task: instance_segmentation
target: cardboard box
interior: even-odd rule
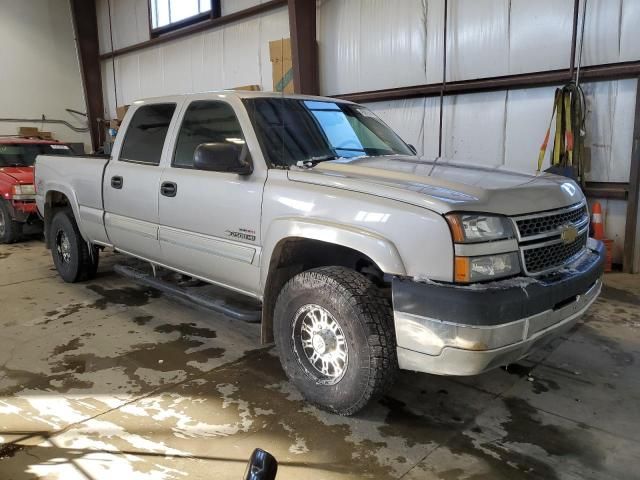
[[[24,137],[35,137],[47,140],[51,140],[54,138],[52,132],[46,131],[41,131],[36,127],[19,127],[18,134]]]
[[[129,108],[129,105],[124,105],[122,106],[116,107],[116,115],[118,120],[121,121],[122,121],[125,115]]]
[[[291,43],[289,38],[269,42],[270,58],[272,65],[273,91],[276,91],[290,94],[294,94],[291,48]]]
[[[232,88],[232,90],[241,91],[260,91],[261,89],[259,85],[247,85],[243,86],[240,86]]]
[[[39,134],[39,129],[36,127],[19,127],[18,133],[20,136],[31,137],[37,137]]]

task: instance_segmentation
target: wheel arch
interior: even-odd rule
[[[380,286],[384,284],[386,275],[405,275],[405,267],[394,244],[376,233],[350,226],[316,222],[305,219],[285,219],[273,222],[266,236],[261,258],[261,289],[263,298],[261,332],[262,343],[269,343],[273,341],[273,315],[277,296],[286,282],[296,274],[312,268],[335,265],[351,268],[371,278]]]
[[[56,211],[62,209],[70,209],[78,225],[79,214],[78,205],[72,192],[68,192],[63,188],[58,189],[49,189],[45,194],[42,214],[44,221],[44,229],[45,243],[48,249],[50,246],[50,228],[53,217]],[[80,232],[84,239],[84,235],[79,225]]]

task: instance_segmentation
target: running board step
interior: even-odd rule
[[[241,306],[231,305],[223,299],[196,293],[167,281],[157,278],[152,275],[126,265],[116,264],[113,268],[115,272],[138,283],[148,286],[167,294],[188,302],[223,314],[234,319],[250,323],[256,323],[261,321],[261,311],[258,304],[255,309],[250,308],[250,306]]]

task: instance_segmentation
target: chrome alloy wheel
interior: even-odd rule
[[[348,361],[348,349],[345,336],[340,326],[331,313],[321,306],[313,304],[302,306],[295,314],[292,337],[293,349],[299,363],[307,375],[314,379],[320,384],[333,385],[340,381],[346,372]]]
[[[69,240],[65,232],[61,230],[57,233],[56,238],[56,249],[58,257],[65,263],[69,263],[71,259],[71,245]]]

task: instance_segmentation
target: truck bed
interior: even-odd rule
[[[102,187],[103,175],[106,166],[109,160],[108,156],[61,156],[39,155],[36,160],[35,174],[36,194],[36,201],[40,215],[44,214],[45,199],[41,192],[58,191],[71,200],[78,225],[83,236],[99,242],[108,243],[108,239],[104,228]]]

